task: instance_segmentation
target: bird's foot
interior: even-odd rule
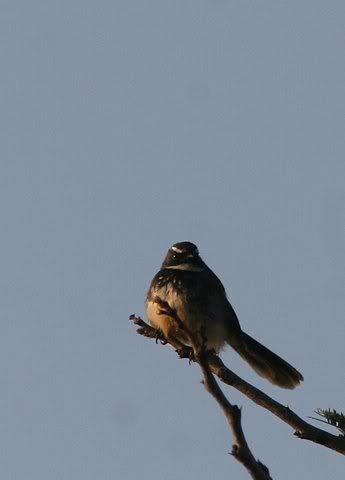
[[[179,348],[176,349],[176,353],[178,354],[179,358],[184,359],[188,359],[190,365],[194,360],[195,362],[195,357],[193,349],[191,347],[183,345]]]

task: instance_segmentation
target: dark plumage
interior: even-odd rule
[[[157,299],[167,303],[171,309],[176,311],[177,315],[190,331],[196,334],[200,332],[200,327],[204,328],[208,347],[219,351],[227,343],[235,349],[252,367],[258,374],[266,378],[272,383],[283,388],[293,388],[303,380],[303,376],[291,365],[242,331],[236,314],[227,298],[225,290],[220,280],[204,262],[199,255],[196,245],[190,242],[181,242],[173,245],[169,250],[158,273],[154,277],[147,295],[147,315],[150,322],[154,327],[160,329],[168,340],[178,348],[188,343],[185,333],[179,328],[175,321],[167,312],[162,314],[161,306]]]

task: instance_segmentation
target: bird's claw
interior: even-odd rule
[[[166,345],[168,343],[161,331],[158,328],[156,331],[155,342],[157,345],[159,341],[161,345]]]
[[[180,348],[176,349],[176,352],[181,359],[187,359],[189,360],[189,364],[191,364],[195,359],[194,353],[192,348],[187,346],[183,346]]]

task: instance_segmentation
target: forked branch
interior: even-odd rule
[[[294,429],[294,435],[299,438],[313,442],[345,455],[345,438],[341,435],[337,436],[310,424],[300,417],[288,407],[281,404],[237,375],[227,367],[217,355],[208,351],[206,357],[200,367],[207,363],[207,368],[224,383],[231,386],[239,391],[255,403],[269,411],[274,415]],[[162,343],[168,343],[164,337],[140,318],[135,316],[130,317],[138,327],[137,332],[147,337],[159,339]],[[193,349],[187,347],[182,351],[177,352],[182,357],[193,358]],[[205,373],[203,369],[204,377]]]
[[[176,321],[178,325],[188,337],[192,348],[186,347],[187,350],[178,352],[180,356],[192,358],[199,364],[203,374],[203,383],[206,389],[214,398],[224,413],[233,437],[233,444],[231,453],[247,470],[253,480],[272,480],[267,467],[254,457],[249,447],[244,434],[241,423],[241,411],[239,407],[230,403],[223,393],[215,379],[210,367],[209,358],[211,354],[206,350],[206,346],[205,338],[202,331],[200,333],[200,340],[197,340],[188,330],[178,317],[175,311],[171,310],[169,306],[158,299],[154,300],[160,304],[162,309],[162,313],[167,314]],[[139,317],[132,316],[130,317],[139,327],[137,332],[145,336],[157,339],[166,343],[166,341],[161,335],[157,335],[157,331],[148,325]]]

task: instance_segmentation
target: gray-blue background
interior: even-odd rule
[[[170,243],[187,239],[197,243],[204,258],[223,280],[245,329],[299,367],[305,376],[304,386],[292,392],[277,389],[256,376],[231,350],[223,353],[224,360],[240,374],[306,418],[317,406],[344,409],[344,215],[345,7],[343,1],[210,1],[30,1],[2,0],[0,11],[1,87],[1,145],[0,206],[1,210],[0,471],[2,480],[199,479],[248,478],[246,471],[227,454],[232,442],[221,413],[200,384],[199,369],[177,359],[174,353],[136,335],[126,319],[131,312],[142,313],[146,289]],[[337,454],[293,437],[291,429],[232,389],[224,387],[231,400],[243,406],[243,424],[254,453],[268,465],[274,478],[344,478],[344,460]]]

